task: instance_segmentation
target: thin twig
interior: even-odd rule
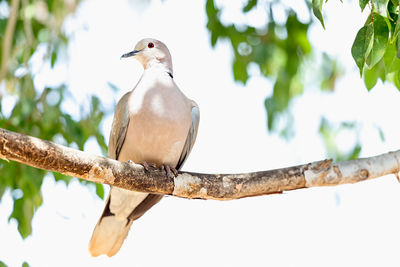
[[[9,58],[11,50],[13,37],[16,23],[18,17],[19,5],[19,0],[13,0],[11,1],[11,5],[10,14],[8,20],[4,37],[3,42],[2,56],[2,60],[0,70],[0,82],[4,79],[8,71]]]

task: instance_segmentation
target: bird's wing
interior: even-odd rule
[[[89,250],[92,256],[97,256],[102,254],[106,254],[110,257],[117,253],[128,233],[132,221],[127,218],[131,211],[128,212],[125,218],[120,213],[118,209],[122,210],[128,205],[132,205],[129,200],[132,200],[127,195],[136,193],[128,191],[124,194],[123,189],[111,187],[110,192],[107,198],[105,207],[101,216],[93,232],[89,245]],[[108,157],[114,159],[118,160],[120,153],[126,137],[129,124],[129,118],[128,101],[132,91],[125,94],[118,103],[115,111],[109,140],[108,153]],[[141,201],[147,196],[137,192],[138,196],[134,196],[134,200]],[[120,205],[113,204],[116,202],[122,204]]]
[[[129,97],[132,92],[132,90],[123,96],[118,103],[115,111],[112,125],[110,134],[108,150],[108,157],[114,159],[118,160],[119,154],[121,150],[125,140],[129,123],[129,116],[128,103]]]
[[[182,152],[176,167],[178,170],[182,167],[190,152],[195,142],[197,135],[200,117],[200,111],[198,106],[196,102],[192,101],[192,107],[191,112],[192,118],[192,122],[190,127],[188,133]]]

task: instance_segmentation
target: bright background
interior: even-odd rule
[[[318,132],[321,114],[333,121],[356,120],[361,122],[362,156],[371,156],[400,148],[399,108],[400,95],[393,85],[379,83],[371,92],[367,92],[350,54],[350,48],[357,31],[365,20],[365,14],[360,14],[357,1],[349,2],[329,1],[324,8],[326,12],[326,31],[316,22],[309,37],[315,48],[338,57],[346,74],[339,81],[333,94],[321,93],[317,90],[306,90],[306,94],[294,102],[296,137],[287,142],[267,132],[264,99],[272,92],[271,83],[253,70],[253,75],[246,86],[234,83],[231,68],[231,51],[227,43],[219,42],[215,50],[211,48],[206,28],[205,3],[201,1],[125,1],[85,0],[74,16],[68,19],[65,30],[72,34],[68,57],[69,63],[58,67],[54,70],[44,67],[36,82],[44,85],[64,79],[69,81],[73,98],[63,106],[78,115],[79,110],[74,109],[74,101],[85,103],[90,93],[98,94],[107,108],[112,109],[119,98],[136,84],[142,72],[140,64],[133,60],[120,60],[120,56],[133,48],[137,41],[145,37],[152,37],[162,40],[169,48],[173,59],[175,80],[185,94],[200,105],[201,119],[197,142],[183,170],[217,173],[258,171],[295,165],[325,158],[325,150]],[[31,266],[298,266],[399,266],[400,234],[400,186],[393,175],[373,181],[328,188],[316,188],[292,191],[279,195],[262,196],[226,202],[195,200],[166,197],[133,225],[131,232],[119,253],[114,257],[90,257],[87,248],[93,229],[103,209],[104,202],[97,197],[94,191],[74,181],[67,187],[47,176],[42,187],[44,202],[33,219],[33,235],[22,241],[14,221],[7,224],[5,219],[0,220],[0,258],[11,266],[20,266],[25,259]],[[263,9],[254,13],[250,19],[240,13],[241,1],[233,0],[222,17],[228,21],[248,21],[256,26],[263,23]],[[0,206],[0,218],[7,218],[12,210],[11,195],[6,193]],[[351,145],[355,135],[343,133],[339,138],[339,146],[345,149]],[[95,140],[86,145],[85,151],[100,154]],[[107,138],[111,126],[112,116],[104,121],[103,129]],[[122,89],[114,94],[107,85],[108,80]],[[385,143],[380,140],[377,127],[381,127],[385,135]],[[298,3],[297,10],[306,17],[305,7]]]

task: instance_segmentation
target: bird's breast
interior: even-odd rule
[[[172,166],[176,166],[186,140],[191,122],[191,107],[189,101],[179,90],[176,86],[165,84],[159,82],[149,85],[146,90],[140,90],[143,88],[138,87],[134,90],[129,101],[129,107],[130,119],[127,134],[120,156],[120,160],[131,160],[137,163],[145,161],[149,163],[164,164],[168,164]]]

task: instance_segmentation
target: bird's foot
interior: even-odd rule
[[[174,168],[166,164],[163,164],[160,166],[160,170],[165,172],[168,178],[172,179],[176,177],[178,175],[178,171]],[[144,161],[139,164],[143,166],[145,171],[147,172],[151,169],[150,168],[156,169],[157,167],[158,166],[154,163],[149,163],[145,161]],[[128,162],[129,163],[133,163],[130,159]]]
[[[148,163],[145,161],[141,162],[140,165],[142,165],[144,168],[146,172],[148,172],[150,167],[153,168],[157,168],[156,164],[152,163]]]
[[[162,164],[164,165],[160,165],[162,166],[160,167],[163,172],[165,170],[167,177],[171,179],[175,178],[178,174],[178,171],[174,168],[166,164]]]

